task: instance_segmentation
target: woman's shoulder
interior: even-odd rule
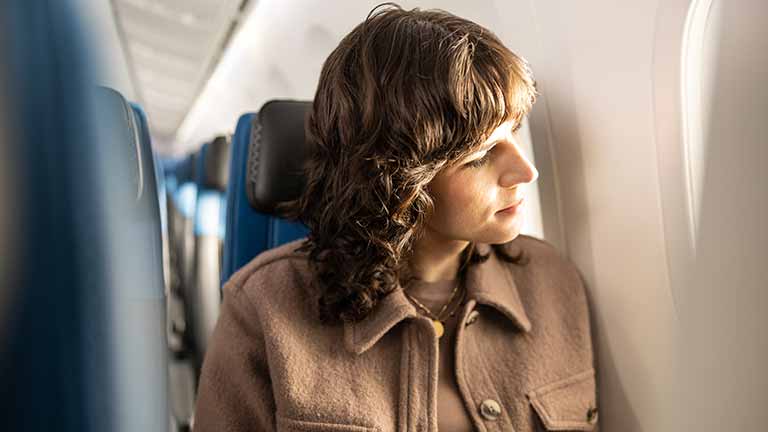
[[[555,260],[555,261],[564,259],[563,254],[550,242],[546,240],[526,234],[519,234],[516,238],[506,243],[500,245],[508,254],[515,255],[522,249],[528,258],[538,263]]]
[[[509,265],[510,269],[516,274],[520,275],[528,284],[532,285],[530,295],[536,295],[553,296],[569,302],[576,298],[582,300],[585,295],[584,279],[581,272],[572,260],[549,241],[526,234],[521,234],[511,241],[503,244],[502,247],[507,254],[514,256],[523,251],[524,255],[523,265]]]
[[[569,257],[550,242],[544,239],[525,234],[520,234],[516,238],[509,242],[502,244],[501,246],[507,254],[514,256],[522,250],[524,254],[526,267],[532,269],[545,269],[550,272],[555,271],[562,271],[573,277],[574,272],[579,272],[575,264]]]
[[[252,298],[273,298],[278,295],[282,296],[294,294],[298,291],[306,293],[313,284],[307,252],[297,250],[305,243],[306,238],[302,238],[262,252],[232,275],[222,288],[223,296],[243,293]]]

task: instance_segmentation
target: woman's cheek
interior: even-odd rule
[[[475,225],[487,218],[489,192],[487,188],[481,187],[475,183],[467,182],[460,189],[456,191],[457,203],[456,210],[461,211],[461,222],[467,224],[471,224]]]
[[[436,211],[440,220],[436,222],[448,231],[461,231],[464,235],[466,231],[472,232],[487,221],[490,216],[488,212],[492,208],[493,194],[493,188],[489,188],[482,178],[479,178],[480,173],[472,172],[471,175],[454,175],[448,178],[444,178],[433,184],[433,192],[436,199]]]

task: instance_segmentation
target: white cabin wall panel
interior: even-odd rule
[[[684,427],[690,430],[762,430],[768,422],[768,376],[765,370],[768,359],[768,269],[765,262],[768,255],[768,136],[768,89],[766,78],[768,72],[768,3],[753,0],[733,1],[713,0],[702,37],[705,47],[699,66],[701,70],[701,141],[685,143],[697,149],[695,163],[702,165],[693,170],[690,193],[697,196],[695,238],[690,283],[678,286],[683,347],[681,362],[685,365],[683,386],[686,390],[687,411],[706,414],[689,418]]]
[[[542,93],[546,93],[564,235],[564,250],[583,272],[592,298],[598,356],[599,399],[602,427],[606,430],[641,431],[674,431],[674,398],[675,312],[667,275],[653,119],[652,79],[654,30],[658,2],[617,2],[604,1],[568,2],[550,1],[531,2],[537,17],[541,49],[532,59]]]

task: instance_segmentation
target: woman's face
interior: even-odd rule
[[[442,170],[429,184],[428,188],[434,200],[434,211],[426,223],[428,231],[448,240],[462,240],[492,244],[506,243],[519,235],[522,225],[522,208],[526,205],[525,200],[513,211],[502,211],[526,196],[524,185],[537,180],[538,172],[534,166],[523,154],[517,140],[514,122],[508,121],[499,126],[477,151],[456,164]]]

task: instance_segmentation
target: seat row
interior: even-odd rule
[[[166,196],[168,249],[169,253],[168,320],[168,339],[173,358],[171,362],[171,388],[177,424],[184,425],[191,421],[196,387],[209,339],[217,320],[222,286],[234,272],[263,251],[307,235],[307,229],[299,223],[283,219],[273,214],[276,203],[296,197],[301,190],[303,179],[300,175],[304,151],[303,121],[309,106],[307,101],[269,101],[257,112],[244,114],[238,119],[233,136],[220,136],[202,146],[200,151],[181,159],[161,160],[165,190],[159,195]]]
[[[0,217],[0,244],[5,252],[0,269],[0,404],[7,408],[0,420],[0,430],[123,431],[188,430],[193,417],[194,382],[206,345],[205,336],[215,318],[222,280],[261,251],[305,234],[302,226],[278,219],[263,210],[294,192],[301,179],[282,170],[301,163],[303,140],[300,136],[306,103],[269,102],[257,113],[249,113],[240,118],[228,152],[217,150],[222,145],[210,143],[195,159],[194,175],[168,166],[152,150],[149,126],[153,120],[114,89],[95,87],[98,66],[103,59],[97,59],[77,3],[69,0],[10,0],[0,4],[0,136],[0,198],[6,205]],[[190,231],[206,239],[179,247]],[[226,163],[230,175],[201,175],[227,172],[207,168]],[[220,268],[194,264],[200,262],[221,262]],[[210,245],[222,245],[218,261]],[[185,183],[194,178],[194,195]],[[188,367],[172,366],[183,359]]]

